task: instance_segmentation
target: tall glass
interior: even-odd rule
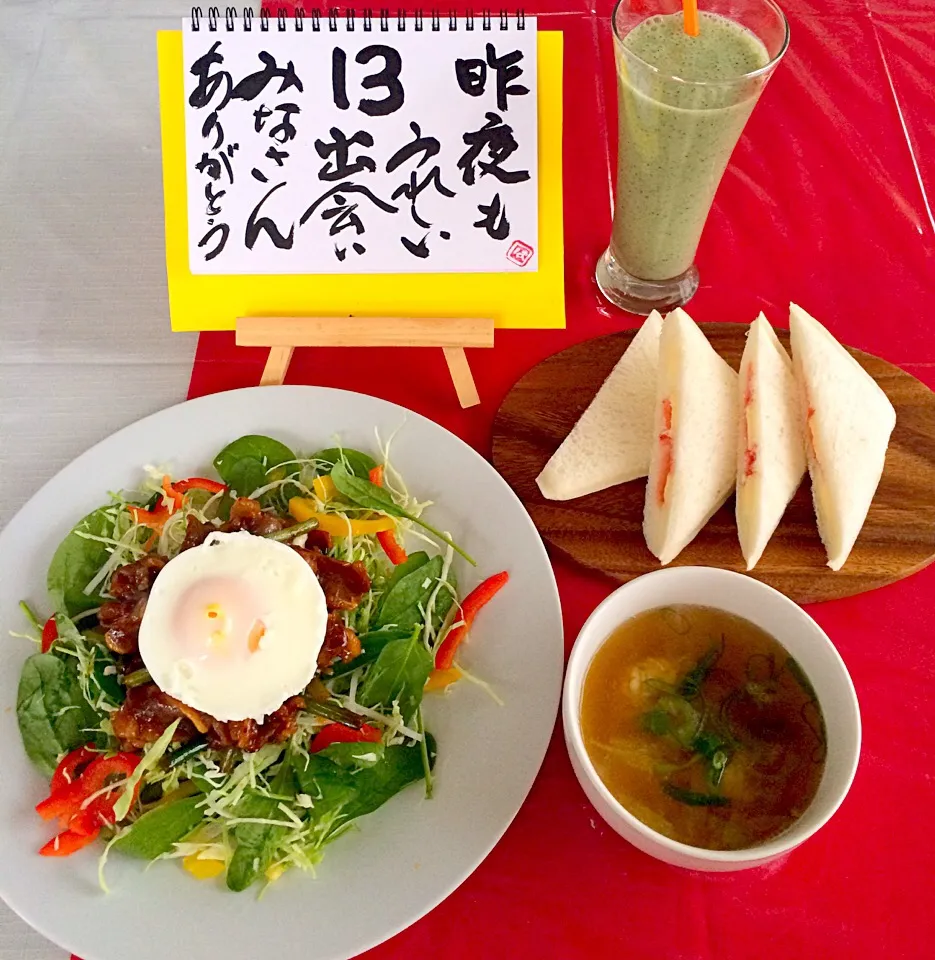
[[[693,260],[717,188],[733,150],[764,87],[788,47],[789,33],[785,16],[772,0],[703,0],[699,37],[688,37],[682,29],[681,0],[618,0],[612,19],[618,87],[618,151],[615,205],[611,243],[597,264],[596,279],[605,298],[626,310],[645,315],[654,309],[667,310],[687,302],[697,290],[699,279]]]

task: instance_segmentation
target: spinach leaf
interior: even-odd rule
[[[97,702],[99,694],[103,694],[108,701],[115,706],[119,706],[125,698],[125,687],[117,680],[116,669],[116,662],[111,652],[104,644],[102,634],[93,632],[82,634],[72,620],[63,613],[55,613],[56,632],[59,640],[72,645],[77,650],[85,650],[91,662],[89,689],[94,702]],[[106,672],[110,666],[114,668],[112,672]]]
[[[385,748],[382,743],[335,743],[320,751],[320,755],[328,759],[340,767],[348,769],[364,769],[372,767],[381,762],[384,756]]]
[[[344,810],[356,795],[356,776],[349,770],[343,769],[321,754],[308,755],[306,764],[297,760],[295,776],[301,791],[311,799],[312,806],[308,813],[308,820],[317,835],[318,843],[325,843],[339,830],[345,820]]]
[[[343,461],[354,476],[365,479],[369,479],[369,474],[377,465],[376,461],[366,453],[350,448],[328,448],[314,454],[311,459],[322,462],[333,468],[335,464]]]
[[[247,888],[268,869],[283,838],[289,827],[265,823],[238,823],[233,830],[236,847],[229,866],[226,879],[228,888],[238,892]],[[279,800],[249,789],[238,804],[236,811],[236,817],[283,820],[284,816],[278,808]],[[271,785],[271,792],[279,796],[293,796],[296,790],[291,758],[287,753]]]
[[[360,478],[349,472],[343,462],[337,462],[331,472],[331,477],[339,493],[360,506],[375,511],[381,512],[394,517],[408,519],[422,527],[451,547],[475,567],[477,563],[447,536],[420,518],[416,517],[397,505],[388,491],[371,483],[368,479]]]
[[[424,551],[417,551],[408,555],[407,559],[401,564],[395,566],[384,584],[381,605],[385,603],[386,599],[394,590],[403,579],[427,564],[429,560],[428,554]],[[374,624],[377,629],[382,625],[379,621],[379,610],[377,616],[374,620]]]
[[[261,435],[246,435],[233,441],[219,452],[212,463],[221,477],[226,480],[225,473],[234,462],[243,459],[252,459],[261,462],[267,470],[287,461],[295,459],[293,451],[277,440]]]
[[[295,455],[288,447],[276,440],[260,435],[246,435],[228,444],[214,459],[214,467],[224,482],[241,496],[247,496],[254,490],[277,478],[268,475],[274,467],[295,459]],[[288,476],[289,472],[283,472],[282,477]],[[299,469],[296,464],[294,473]]]
[[[248,458],[242,458],[233,462],[226,472],[225,480],[229,486],[238,496],[249,497],[253,491],[265,486],[267,482],[267,473],[261,461]]]
[[[63,540],[55,551],[47,573],[47,586],[54,609],[73,616],[83,611],[100,606],[104,600],[98,592],[86,595],[83,591],[109,558],[106,544],[79,536],[79,532],[100,536],[110,535],[112,531],[112,520],[106,514],[107,507],[101,507],[84,517]]]
[[[410,783],[423,779],[424,771],[421,752],[418,746],[393,745],[386,748],[383,761],[375,766],[361,771],[353,777],[357,792],[343,812],[349,820],[371,813]],[[426,734],[430,758],[434,762],[436,747],[434,738]]]
[[[240,892],[249,886],[271,866],[274,852],[286,828],[266,823],[238,823],[234,828],[233,834],[236,842],[236,847],[227,871],[226,881],[229,889]],[[254,790],[247,790],[236,808],[236,817],[264,819],[283,819],[283,814],[278,809],[278,801]]]
[[[396,745],[384,748],[382,757],[378,763],[353,772],[342,768],[324,756],[327,750],[309,756],[307,764],[297,763],[296,776],[300,789],[310,797],[313,805],[309,813],[310,822],[320,825],[323,831],[322,842],[326,842],[352,820],[371,813],[410,783],[423,779],[424,771],[420,748]],[[433,763],[436,751],[435,740],[427,734],[427,745]]]
[[[99,724],[99,718],[83,697],[74,662],[70,658],[67,662],[51,653],[46,654],[38,653],[26,659],[20,678],[17,699],[17,718],[25,751],[34,764],[48,776],[52,774],[61,756],[92,739],[84,729]]]
[[[351,673],[359,668],[375,661],[385,646],[393,640],[406,639],[411,636],[412,629],[392,629],[382,629],[359,635],[362,648],[362,653],[351,661],[336,663],[331,670],[331,677],[334,678]]]
[[[377,628],[389,626],[411,629],[424,624],[424,612],[427,608],[429,599],[436,588],[444,566],[444,560],[439,555],[429,560],[425,552],[418,552],[410,557],[406,562],[397,567],[387,584],[374,624]],[[454,601],[453,592],[442,586],[436,597],[433,612],[433,622],[437,630]],[[449,580],[454,581],[453,573],[449,570]]]
[[[417,551],[409,554],[406,560],[393,568],[392,572],[386,582],[386,592],[391,591],[401,579],[423,566],[429,562],[429,555],[424,551]]]
[[[119,707],[126,698],[126,689],[119,681],[116,673],[109,669],[115,667],[116,662],[112,654],[106,647],[95,643],[92,648],[94,658],[91,676],[92,684],[96,686],[111,703]]]
[[[200,805],[205,798],[201,795],[195,795],[150,810],[133,823],[114,843],[114,848],[132,856],[150,860],[170,851],[175,843],[182,840],[197,827],[204,817],[204,810]]]
[[[368,672],[358,692],[357,699],[363,706],[391,708],[394,701],[398,703],[401,714],[405,721],[410,720],[421,702],[425,684],[434,666],[433,658],[421,641],[418,631],[414,631],[409,639],[392,641],[385,646]]]
[[[234,499],[228,490],[216,503],[215,514],[216,518],[223,522],[229,521],[230,517],[231,509],[234,503]]]
[[[300,791],[310,796],[314,804],[326,799],[334,803],[338,798],[345,802],[354,792],[354,778],[350,772],[343,769],[323,754],[325,750],[296,760],[294,776]]]
[[[339,492],[360,506],[396,517],[414,519],[409,513],[397,505],[390,493],[384,488],[376,486],[367,479],[358,477],[348,470],[344,462],[340,460],[334,464],[330,475]]]

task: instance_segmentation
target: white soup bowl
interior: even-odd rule
[[[569,658],[563,692],[563,717],[566,746],[581,787],[602,817],[614,830],[643,852],[670,864],[695,870],[730,871],[760,866],[788,853],[818,831],[838,809],[853,782],[860,752],[861,722],[855,690],[845,665],[827,635],[803,609],[776,590],[749,576],[716,568],[685,566],[658,570],[625,583],[598,606],[581,629]],[[582,692],[587,671],[597,651],[620,625],[644,611],[677,604],[704,605],[748,619],[775,638],[800,665],[815,690],[824,717],[827,740],[826,764],[817,793],[804,813],[782,834],[761,844],[738,850],[711,850],[680,843],[648,827],[622,805],[602,782],[585,749],[580,722]]]

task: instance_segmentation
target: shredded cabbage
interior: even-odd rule
[[[142,759],[128,779],[123,791],[114,805],[114,817],[117,822],[122,821],[127,815],[131,806],[136,785],[140,783],[144,774],[155,766],[165,753],[180,722],[177,718],[154,743],[148,748]]]

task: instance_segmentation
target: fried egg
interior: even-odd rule
[[[288,545],[244,532],[230,533],[214,532],[199,546],[185,551],[168,562],[157,578],[150,593],[139,633],[139,654],[158,687],[188,706],[224,721],[262,720],[288,698],[301,692],[314,677],[326,627],[327,612],[324,594],[312,568]]]

